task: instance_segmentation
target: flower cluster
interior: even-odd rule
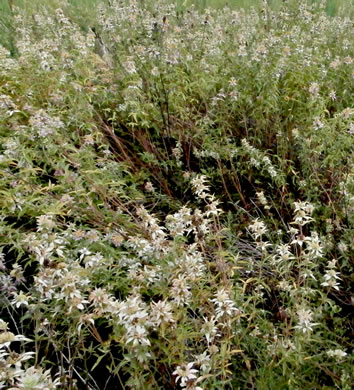
[[[313,331],[313,327],[319,324],[317,323],[312,322],[314,313],[309,309],[301,308],[297,311],[298,324],[294,327],[297,329],[301,332],[306,333],[310,333]]]
[[[179,382],[181,387],[190,390],[204,390],[199,386],[197,386],[197,383],[201,381],[199,379],[197,376],[198,370],[192,367],[196,364],[193,362],[190,363],[180,366],[176,367],[178,368],[172,373],[177,376],[176,377],[176,383]]]
[[[293,224],[297,224],[301,226],[303,226],[308,223],[314,220],[311,216],[314,210],[314,206],[310,203],[308,202],[304,202],[298,201],[300,202],[294,202],[295,210],[295,217],[293,223]]]
[[[337,290],[339,290],[339,285],[338,281],[340,281],[341,280],[339,272],[336,272],[336,261],[334,258],[333,260],[328,262],[326,272],[324,276],[324,282],[321,283],[321,285],[326,287],[333,288]]]

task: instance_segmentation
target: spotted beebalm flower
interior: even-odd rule
[[[192,224],[192,220],[191,209],[184,206],[176,213],[171,215],[171,214],[166,217],[166,226],[169,231],[171,236],[181,236],[184,234],[189,234],[192,230],[191,226]]]
[[[0,331],[7,331],[8,329],[8,323],[1,319],[0,320]]]
[[[201,354],[197,355],[194,356],[196,360],[195,359],[195,364],[199,366],[201,371],[201,372],[206,373],[210,371],[211,367],[211,360],[210,356],[207,351],[205,351]]]
[[[207,217],[210,217],[210,215],[220,215],[222,212],[222,210],[217,206],[221,203],[217,200],[213,200],[207,205],[207,209],[206,213],[205,213]],[[211,195],[210,199],[214,198]]]
[[[255,239],[257,239],[267,232],[267,230],[265,224],[257,218],[253,221],[253,223],[249,225],[249,230],[251,231],[254,238]]]
[[[354,109],[348,107],[344,109],[341,114],[342,114],[343,118],[347,119],[354,114]]]
[[[126,324],[131,323],[135,323],[139,322],[142,323],[146,321],[148,317],[148,314],[146,304],[142,300],[140,296],[134,295],[129,297],[124,301],[120,303],[119,312],[119,319],[121,323]]]
[[[18,388],[27,389],[53,389],[56,387],[60,386],[60,378],[58,378],[53,382],[50,375],[51,370],[43,371],[43,369],[34,367],[30,367],[18,377]]]
[[[158,327],[162,324],[171,324],[175,322],[174,318],[173,317],[172,308],[171,304],[165,301],[160,300],[157,303],[153,302],[151,304],[151,322],[157,327]]]
[[[153,184],[149,181],[147,182],[146,182],[144,187],[147,192],[154,192],[154,188]]]
[[[177,142],[176,147],[172,149],[172,155],[178,160],[180,160],[183,155],[183,151],[182,146],[180,142]]]
[[[51,230],[55,228],[56,226],[56,224],[54,220],[52,215],[42,215],[36,218],[38,227],[37,230],[40,231],[47,230]]]
[[[350,123],[349,126],[348,132],[349,134],[354,135],[354,123]]]
[[[335,360],[340,360],[346,357],[347,355],[348,354],[344,351],[340,349],[337,349],[333,350],[328,350],[327,353],[328,356],[337,359]]]
[[[302,202],[300,201],[298,202],[294,202],[295,210],[295,216],[294,220],[291,224],[297,224],[301,226],[302,226],[314,220],[311,216],[314,210],[314,206],[310,203],[305,201],[306,202]]]
[[[340,273],[335,271],[336,265],[336,260],[334,259],[328,263],[326,272],[324,276],[324,280],[326,280],[320,285],[327,287],[333,288],[337,290],[339,290],[339,285],[338,281],[342,280],[341,279],[338,275],[340,275]]]
[[[315,117],[313,123],[313,128],[316,130],[322,129],[324,126],[324,124],[319,117]]]
[[[240,311],[235,307],[235,306],[233,301],[230,298],[230,293],[223,288],[218,290],[215,294],[215,298],[211,299],[211,300],[215,305],[216,319],[220,318],[226,314],[230,316]]]
[[[14,333],[8,331],[4,331],[0,333],[0,348],[3,346],[7,347],[12,343],[10,342],[16,341],[16,337]]]
[[[333,101],[335,101],[337,99],[336,92],[333,90],[332,89],[329,93],[329,98]]]
[[[265,196],[263,191],[259,191],[261,192],[257,192],[256,194],[259,201],[265,209],[270,209],[270,205],[269,207],[268,202]]]
[[[203,316],[204,322],[204,323],[201,329],[201,334],[204,335],[209,345],[214,339],[214,338],[220,335],[218,332],[217,323],[215,316],[213,316],[209,319]]]
[[[317,232],[312,232],[310,237],[306,237],[305,239],[306,247],[307,252],[313,257],[321,257],[323,253],[323,246]]]
[[[319,93],[320,89],[320,87],[318,83],[314,82],[310,84],[309,91],[312,97],[317,97]]]
[[[190,287],[188,284],[185,274],[179,274],[178,277],[173,280],[171,290],[170,288],[171,295],[174,301],[177,305],[178,306],[186,304],[190,299],[191,297]]]
[[[256,241],[256,245],[258,249],[259,249],[263,252],[266,252],[267,251],[267,247],[271,247],[273,245],[270,242],[266,241],[265,242],[261,241]]]
[[[293,254],[292,254],[290,250],[290,246],[287,244],[281,244],[276,247],[276,252],[278,256],[278,260],[281,261],[289,261],[294,259],[295,258]]]
[[[206,176],[204,175],[198,175],[191,181],[193,189],[193,190],[198,197],[202,199],[209,197],[209,186],[206,184],[207,180]]]
[[[31,341],[31,340],[22,335],[16,335],[13,333],[9,331],[4,331],[0,333],[0,348],[4,346],[5,347],[9,347],[9,346],[12,342],[19,341]]]
[[[12,299],[11,304],[18,308],[21,306],[28,306],[30,298],[22,291],[18,292],[20,293],[14,292],[13,294],[14,298]]]
[[[39,137],[45,137],[64,127],[64,123],[60,119],[56,117],[52,117],[42,109],[29,119],[29,123],[33,130],[37,133]]]
[[[304,333],[309,333],[313,331],[313,327],[319,324],[312,322],[313,317],[313,313],[311,310],[302,308],[297,311],[298,323],[299,324],[294,327]]]
[[[179,380],[182,387],[186,387],[186,386],[189,381],[197,378],[196,374],[198,373],[198,369],[193,369],[194,361],[189,363],[185,365],[179,366],[177,368],[173,373],[173,375],[176,375],[176,384]]]
[[[140,345],[146,346],[150,346],[151,345],[150,341],[148,337],[148,332],[146,328],[143,326],[138,324],[136,325],[130,325],[127,327],[126,344],[130,344],[131,342],[134,347]]]
[[[114,246],[117,247],[121,246],[124,240],[123,236],[120,234],[115,232],[110,235],[110,239]]]

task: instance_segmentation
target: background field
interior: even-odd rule
[[[31,1],[21,0],[1,0],[0,5],[0,43],[13,50],[13,34],[12,19],[10,9],[14,7],[19,7],[29,13],[33,13],[38,12],[42,7],[54,9],[61,6],[63,2],[59,0],[35,0]],[[171,3],[177,4],[180,10],[188,9],[192,5],[201,10],[210,7],[218,9],[222,8],[226,6],[235,9],[243,8],[248,9],[251,7],[260,8],[262,4],[262,0],[177,0]],[[72,5],[72,17],[85,29],[95,18],[95,8],[101,3],[107,2],[109,0],[68,0],[67,2]],[[332,16],[340,12],[349,15],[353,14],[353,8],[354,0],[326,0],[326,12]],[[278,9],[284,4],[284,0],[268,0],[268,4],[274,9]],[[289,3],[297,4],[297,0],[287,0],[288,5]],[[147,5],[152,0],[139,0]],[[321,0],[313,0],[313,3],[319,2]]]

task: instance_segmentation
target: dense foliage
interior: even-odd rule
[[[93,25],[84,25],[66,1],[60,9],[43,8],[34,14],[13,6],[11,17],[12,39],[0,47],[0,288],[1,310],[0,331],[0,388],[15,389],[301,389],[348,389],[352,388],[353,324],[350,319],[353,307],[354,114],[353,19],[341,13],[333,17],[324,12],[324,3],[297,2],[274,11],[265,4],[261,10],[211,10],[181,9],[163,0],[147,4],[142,1],[110,0],[99,5]]]

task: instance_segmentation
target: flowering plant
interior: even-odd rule
[[[353,67],[354,52],[352,7],[329,16],[329,3],[302,0],[280,4],[260,1],[257,8],[199,8],[183,2],[122,0],[98,1],[89,9],[78,11],[77,2],[56,0],[7,9],[5,24],[0,4],[0,226],[0,387],[12,389],[187,389],[352,388],[353,349],[350,317],[352,306],[354,184],[352,151],[354,146]]]

